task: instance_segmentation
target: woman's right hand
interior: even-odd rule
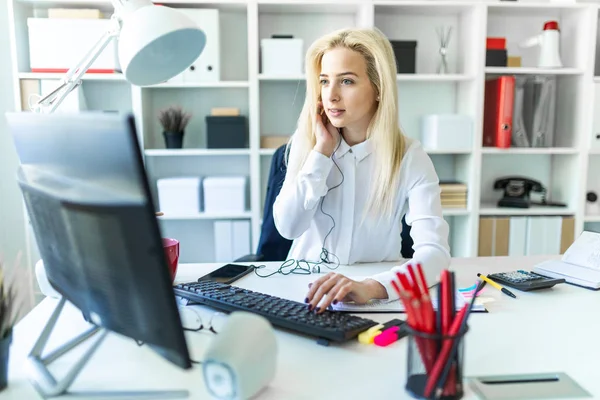
[[[318,111],[316,115],[316,143],[314,149],[330,158],[339,142],[340,138],[340,134],[337,128],[333,126],[327,117],[323,109],[321,101],[318,104]]]

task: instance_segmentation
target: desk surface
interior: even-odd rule
[[[481,296],[490,299],[485,303],[490,313],[476,313],[471,316],[465,343],[465,376],[541,372],[565,372],[596,397],[600,397],[600,382],[598,371],[600,364],[600,293],[564,284],[542,292],[515,292],[519,299],[513,299],[488,286]],[[321,346],[309,338],[277,330],[278,352],[277,374],[274,381],[257,399],[366,399],[410,398],[404,391],[405,375],[406,339],[387,347],[367,346],[354,341],[341,345]],[[165,361],[145,346],[139,347],[132,340],[113,334],[109,335],[73,385],[72,390],[118,390],[189,389],[191,399],[209,398],[203,383],[200,365],[185,372]],[[40,398],[27,380],[23,362],[57,302],[47,298],[26,316],[15,328],[9,368],[9,387],[0,394],[1,399],[35,399]],[[534,264],[551,257],[454,258],[451,268],[456,271],[459,288],[475,284],[477,272],[486,273],[531,268]],[[235,285],[303,302],[309,282],[316,279],[316,275],[277,275],[267,278],[260,278],[251,273]],[[48,349],[84,330],[87,325],[73,306],[65,308]],[[200,360],[212,337],[211,333],[185,332],[193,359]],[[221,265],[213,264],[182,264],[178,272],[177,282],[191,281]],[[352,276],[364,276],[390,268],[392,264],[342,266],[337,271]],[[55,362],[54,370],[59,377],[61,370],[70,366],[79,352],[74,351]],[[396,317],[404,318],[404,314],[369,314],[370,318],[383,321]],[[477,398],[468,387],[464,399]],[[201,315],[210,316],[212,310],[201,307]]]

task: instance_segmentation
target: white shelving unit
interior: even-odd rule
[[[447,1],[303,0],[243,0],[235,1],[169,0],[160,3],[174,7],[219,9],[221,41],[221,81],[192,84],[170,82],[150,87],[132,87],[119,75],[85,75],[83,86],[89,109],[131,111],[136,115],[147,168],[153,187],[158,178],[188,175],[244,175],[250,178],[247,211],[237,215],[190,215],[161,217],[160,222],[165,234],[182,240],[182,262],[208,262],[214,258],[213,221],[219,219],[245,219],[251,221],[252,249],[258,245],[267,180],[273,149],[260,149],[260,137],[275,135],[291,135],[304,101],[305,75],[271,76],[260,71],[260,40],[275,34],[291,34],[304,40],[304,50],[318,37],[330,31],[349,26],[378,27],[392,40],[417,40],[416,73],[397,75],[402,127],[408,136],[420,139],[420,119],[424,114],[459,113],[472,117],[475,129],[471,150],[431,151],[430,155],[441,179],[459,180],[468,184],[468,205],[466,209],[448,209],[443,212],[451,227],[451,246],[453,256],[477,256],[479,217],[483,215],[570,215],[575,217],[576,232],[600,227],[600,215],[586,215],[585,192],[590,189],[600,192],[600,64],[595,61],[599,17],[597,5],[586,3]],[[525,75],[556,75],[558,83],[555,148],[482,148],[484,82],[487,77],[506,74]],[[26,18],[41,14],[50,7],[97,7],[110,12],[110,2],[94,0],[8,0],[17,110],[21,107],[19,80],[27,79],[60,79],[60,74],[30,73]],[[205,119],[212,107],[237,107],[248,119],[250,140],[249,149],[207,150]],[[548,199],[567,203],[566,209],[553,207],[522,209],[497,208],[496,203],[502,193],[493,189],[494,180],[512,174],[526,176],[540,181],[548,190]],[[558,19],[561,29],[561,56],[565,67],[561,69],[536,69],[537,49],[520,49],[517,43],[539,33],[547,19]],[[175,102],[193,113],[182,150],[166,150],[156,115],[158,110]],[[522,68],[485,67],[485,41],[488,36],[507,37],[509,54],[522,56]],[[448,57],[450,72],[444,75],[436,74],[438,43],[435,28],[440,25],[451,26],[453,30]],[[31,250],[30,265],[36,260],[35,250]]]

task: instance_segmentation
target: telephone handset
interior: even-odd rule
[[[504,195],[498,202],[498,207],[505,207],[528,208],[532,205],[555,206],[562,207],[566,207],[566,204],[553,202],[548,202],[545,200],[546,188],[538,181],[528,178],[517,176],[510,177],[506,177],[496,180],[494,184],[494,189],[504,189]],[[531,191],[532,192],[542,193],[542,202],[532,202],[530,196]]]

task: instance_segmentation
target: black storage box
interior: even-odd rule
[[[207,138],[207,148],[211,149],[238,148],[249,148],[249,137],[246,116],[206,116]]]
[[[416,67],[416,53],[417,41],[396,41],[392,40],[390,41],[395,55],[397,68],[397,73],[415,73]]]
[[[502,67],[506,67],[508,62],[507,51],[506,49],[486,49],[486,66]]]

